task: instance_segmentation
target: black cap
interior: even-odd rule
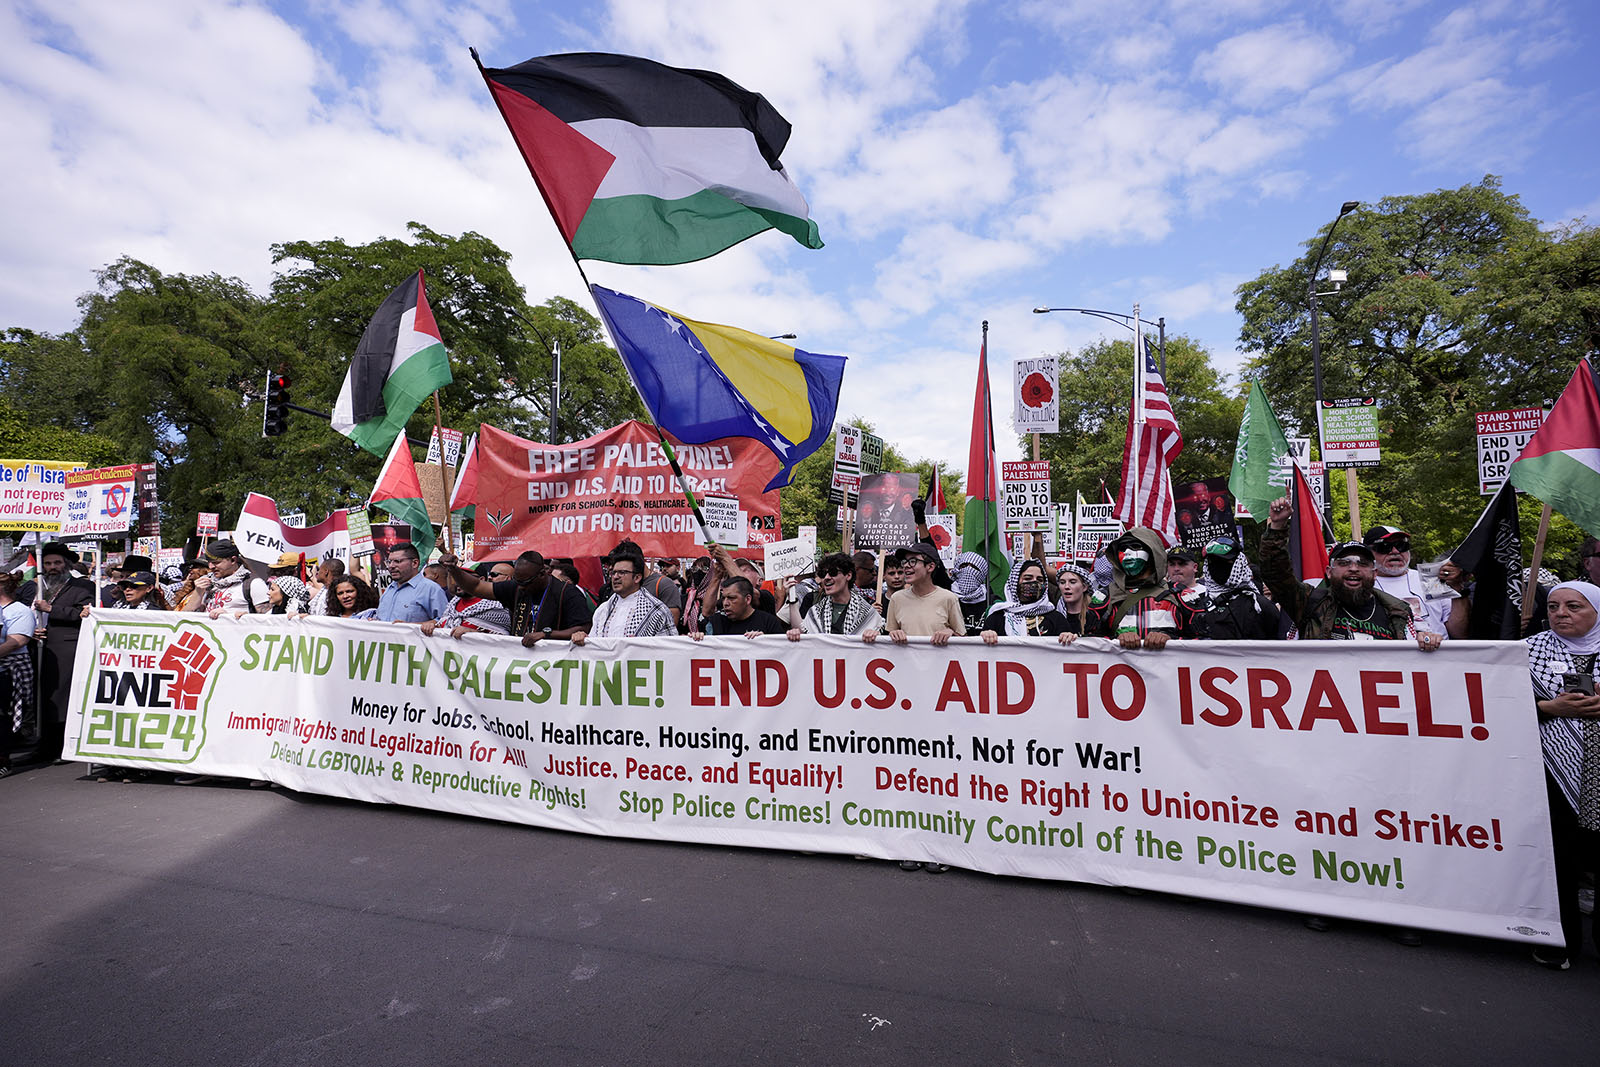
[[[206,549],[206,555],[214,560],[239,558],[241,554],[237,546],[233,541],[224,539],[211,542]]]
[[[924,542],[920,542],[912,545],[896,548],[891,557],[891,561],[896,564],[903,563],[907,555],[914,554],[921,556],[927,559],[931,565],[938,563],[940,558],[937,550],[931,545]]]
[[[1392,539],[1404,539],[1409,543],[1410,535],[1405,531],[1396,527],[1383,525],[1376,525],[1366,531],[1363,538],[1363,543],[1368,546],[1375,546]]]
[[[1169,564],[1177,561],[1193,563],[1198,562],[1195,552],[1187,546],[1178,546],[1168,551],[1166,557]]]
[[[158,583],[155,574],[148,570],[138,570],[127,575],[118,582],[120,587],[139,588],[154,586]]]
[[[1331,561],[1346,555],[1354,554],[1363,557],[1369,562],[1375,563],[1375,556],[1370,546],[1359,542],[1348,541],[1335,544],[1329,549],[1329,560]]]

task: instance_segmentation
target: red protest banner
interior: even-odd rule
[[[560,445],[539,444],[483,424],[478,444],[480,470],[474,553],[481,558],[503,557],[531,549],[548,557],[604,555],[625,538],[636,542],[647,556],[688,557],[701,555],[696,525],[653,429],[641,422],[629,421],[586,440]],[[750,527],[747,554],[759,553],[761,544],[780,538],[778,492],[761,492],[778,470],[778,459],[756,441],[731,437],[700,445],[681,444],[670,437],[691,488],[698,495],[708,493],[738,497]]]

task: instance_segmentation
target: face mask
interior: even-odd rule
[[[1148,551],[1141,549],[1129,549],[1123,551],[1119,557],[1119,564],[1123,571],[1130,576],[1138,574],[1151,561],[1151,556]]]

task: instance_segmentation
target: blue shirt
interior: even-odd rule
[[[440,618],[448,608],[448,599],[442,588],[424,576],[419,574],[402,583],[391,582],[382,594],[377,610],[376,618],[382,621],[419,623]]]

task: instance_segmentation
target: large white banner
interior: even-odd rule
[[[1535,943],[1559,940],[1545,786],[1523,645],[1453,642],[1434,654],[1380,643],[1176,642],[1159,652],[1124,652],[1105,641],[954,641],[946,648],[833,638],[592,641],[580,649],[548,641],[529,651],[509,637],[423,638],[412,626],[256,615],[242,620],[94,611],[81,639],[66,751],[77,759],[277,781],[295,789],[599,834],[939,861],[987,872],[1118,885]]]

